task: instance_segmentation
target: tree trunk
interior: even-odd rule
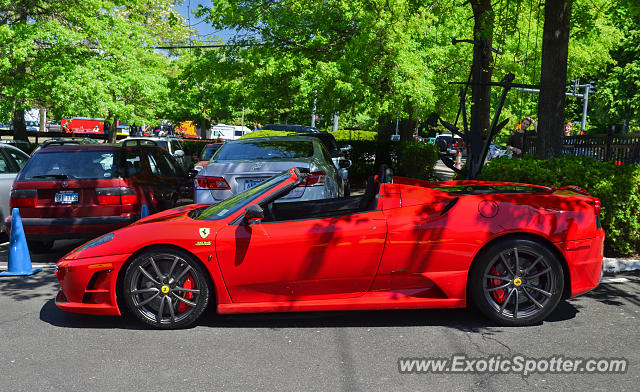
[[[113,121],[109,129],[108,139],[108,143],[116,143],[117,135],[117,127],[118,121],[117,117],[114,117]]]
[[[378,120],[378,140],[376,144],[375,169],[377,174],[378,168],[383,164],[391,165],[391,153],[390,148],[392,131],[391,126],[392,122],[392,118],[390,114],[384,114]],[[393,122],[393,123],[395,127],[395,122]]]
[[[28,140],[28,137],[26,129],[25,114],[25,109],[21,109],[13,112],[13,125],[14,129],[13,134],[15,140]]]
[[[468,162],[468,173],[480,172],[475,166],[484,164],[480,159],[483,140],[490,126],[491,117],[490,113],[491,93],[491,88],[488,84],[491,80],[493,70],[491,66],[492,57],[491,53],[494,19],[494,14],[490,0],[472,0],[471,3],[474,15],[474,43],[472,71],[472,97],[470,127],[471,134],[470,147],[470,154]]]
[[[539,121],[536,142],[536,154],[539,158],[544,159],[561,155],[564,120],[566,80],[571,8],[573,0],[547,0],[545,4],[545,20],[543,34],[540,89],[538,115]]]
[[[39,132],[43,132],[45,131],[46,117],[46,108],[42,107],[40,107],[39,110]]]
[[[415,123],[412,119],[408,119],[404,118],[406,119],[401,119],[399,122],[399,130],[400,140],[412,140],[414,131],[415,129]]]

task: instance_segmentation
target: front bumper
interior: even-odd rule
[[[596,237],[589,239],[565,242],[558,244],[567,262],[570,281],[570,297],[574,297],[587,292],[598,286],[601,277],[604,245],[604,231],[600,228]]]
[[[117,277],[121,267],[131,254],[116,255],[70,260],[63,259],[56,265],[56,276],[59,282],[60,286],[55,302],[58,307],[66,311],[77,313],[99,315],[122,315],[117,303]]]

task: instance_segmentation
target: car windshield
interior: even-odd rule
[[[108,179],[117,177],[117,164],[120,154],[116,151],[64,151],[48,152],[45,150],[33,156],[19,175],[19,180],[45,180],[84,179]]]
[[[261,196],[286,180],[291,177],[289,171],[285,171],[247,190],[206,209],[195,219],[200,220],[216,220],[224,218],[243,208],[257,198]]]
[[[254,160],[287,159],[296,159],[312,157],[314,152],[312,141],[290,140],[254,140],[238,143],[229,143],[220,148],[214,157],[215,161]]]
[[[201,160],[205,161],[206,160],[210,160],[212,156],[221,146],[220,144],[214,144],[210,145],[206,145],[201,154],[200,159]]]

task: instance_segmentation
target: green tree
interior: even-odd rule
[[[53,2],[42,0],[0,0],[0,33],[2,57],[0,64],[0,80],[2,84],[1,106],[4,112],[12,111],[16,138],[26,138],[22,111],[35,104],[49,108],[58,117],[64,114],[107,117],[112,123],[116,120],[136,121],[153,119],[155,110],[166,95],[168,58],[152,49],[160,42],[176,40],[189,34],[183,20],[173,9],[175,0],[100,0],[79,2],[67,0]]]

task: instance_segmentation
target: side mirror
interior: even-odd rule
[[[197,170],[188,170],[186,174],[188,179],[193,179],[197,177],[199,173],[199,171]]]
[[[244,218],[245,223],[249,225],[260,223],[264,217],[264,212],[262,208],[257,204],[252,204],[246,208]]]
[[[351,167],[352,166],[352,162],[350,160],[346,159],[340,159],[338,164],[341,169],[347,169]]]
[[[340,151],[345,152],[346,152],[352,149],[352,146],[350,145],[346,145],[342,147],[341,146]]]
[[[185,156],[185,154],[183,150],[175,150],[174,152],[174,156],[179,157],[177,158],[181,158]]]

